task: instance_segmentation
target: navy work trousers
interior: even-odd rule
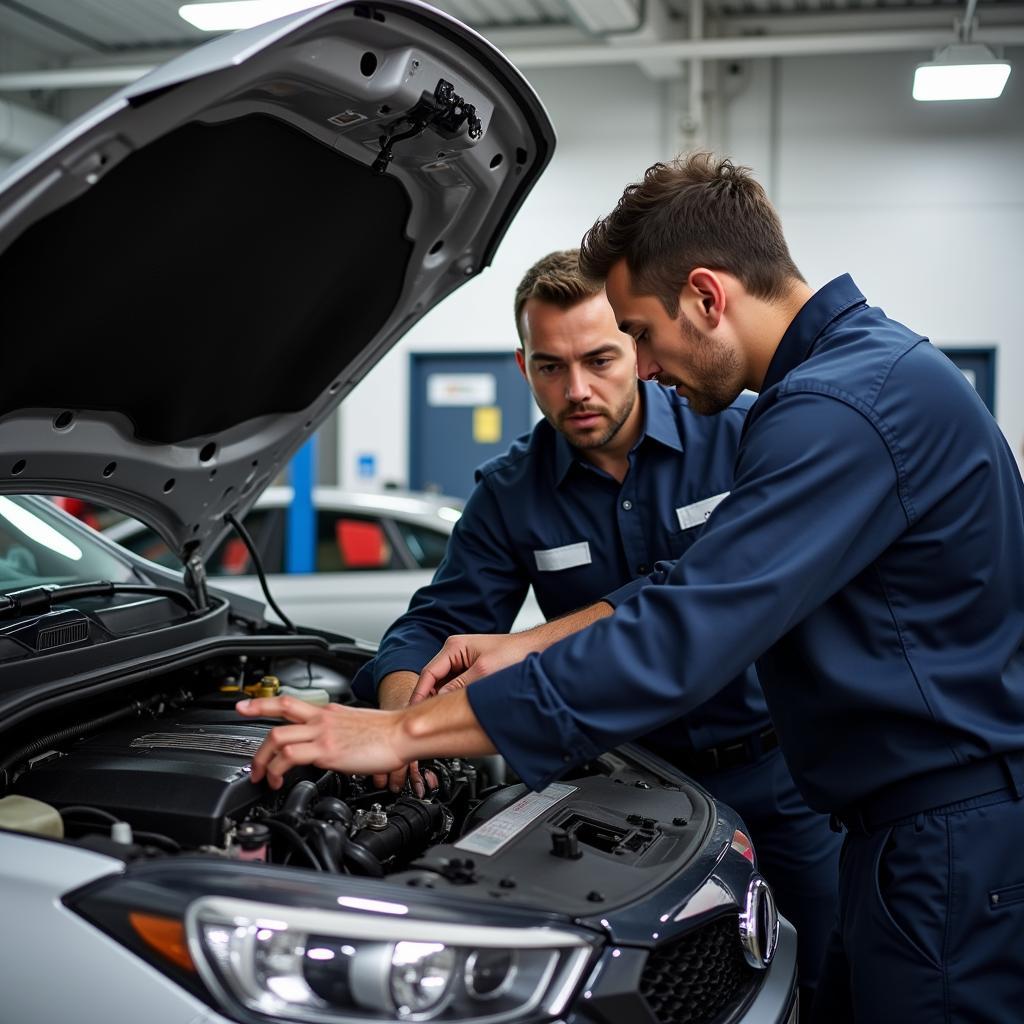
[[[866,834],[856,831],[845,838],[840,864],[840,918],[829,942],[812,1019],[821,1024],[907,1024],[1006,1024],[1024,1017],[1024,803],[1008,790],[974,798],[909,817]]]
[[[771,886],[781,913],[796,927],[798,939],[798,975],[802,1005],[807,1006],[817,985],[823,950],[836,921],[838,872],[841,837],[830,829],[828,816],[810,810],[799,794],[781,752],[776,748],[749,764],[717,772],[697,774],[693,776],[710,793],[739,812],[748,829],[756,851],[758,868]]]

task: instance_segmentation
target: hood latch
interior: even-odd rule
[[[398,142],[419,136],[429,128],[442,137],[448,139],[455,139],[468,121],[468,136],[475,141],[483,135],[483,127],[473,104],[469,104],[456,92],[452,84],[443,79],[439,79],[432,96],[425,92],[417,103],[401,117],[388,126],[387,133],[379,138],[380,151],[371,168],[377,174],[384,174],[393,158],[393,146]]]

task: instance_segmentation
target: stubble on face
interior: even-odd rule
[[[588,403],[570,405],[554,416],[546,409],[542,410],[546,418],[556,430],[563,434],[573,447],[585,450],[599,449],[609,444],[618,434],[632,412],[638,396],[638,385],[635,375],[627,392],[623,395],[620,403],[614,408]],[[574,426],[571,417],[588,412],[594,413],[603,417],[603,422],[594,427],[579,428]]]
[[[693,386],[668,373],[659,373],[656,378],[661,384],[679,389],[687,398],[691,409],[700,415],[716,415],[731,405],[743,390],[742,377],[742,367],[735,351],[694,327],[683,314],[678,321],[681,338],[691,356],[692,379],[696,382]]]

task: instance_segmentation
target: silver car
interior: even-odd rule
[[[552,127],[531,88],[499,52],[455,21],[409,0],[331,4],[202,46],[110,98],[0,180],[0,329],[5,355],[0,384],[0,895],[6,938],[0,963],[3,1021],[186,1024],[425,1022],[440,1024],[782,1022],[795,1021],[795,932],[777,913],[741,820],[676,770],[639,749],[624,745],[568,772],[560,782],[533,794],[489,762],[451,757],[426,761],[437,784],[424,797],[375,791],[370,777],[301,767],[276,792],[250,782],[250,759],[276,722],[241,720],[233,708],[240,695],[286,693],[317,705],[349,702],[349,680],[373,652],[344,628],[331,635],[265,620],[260,602],[209,588],[204,564],[232,529],[252,554],[242,521],[294,452],[409,326],[485,265],[553,151]],[[66,495],[117,509],[150,525],[178,559],[173,570],[142,559],[67,515],[40,494]]]
[[[423,493],[362,493],[324,486],[314,488],[312,496],[315,513],[315,573],[287,573],[285,563],[286,517],[294,496],[291,487],[272,486],[262,493],[245,520],[259,554],[272,594],[291,619],[315,628],[343,632],[377,643],[390,625],[405,611],[412,593],[429,582],[444,556],[450,534],[461,513],[461,499]],[[206,570],[215,586],[258,599],[263,595],[246,548],[238,537],[227,537],[206,560]],[[156,532],[137,520],[127,519],[106,528],[106,535],[137,554],[166,567],[177,566],[178,560]],[[544,620],[531,591],[512,628],[520,631]]]

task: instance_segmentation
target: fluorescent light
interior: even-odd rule
[[[997,58],[985,45],[956,43],[937,51],[935,60],[918,65],[914,76],[913,99],[921,101],[963,100],[997,98],[1002,92],[1011,70],[1011,64]]]
[[[27,537],[39,544],[73,561],[81,560],[83,554],[81,549],[51,526],[25,508],[4,497],[0,497],[0,515]]]
[[[319,6],[325,0],[228,0],[223,2],[185,4],[177,9],[180,17],[202,31],[219,32],[248,28],[268,22],[280,17]]]

